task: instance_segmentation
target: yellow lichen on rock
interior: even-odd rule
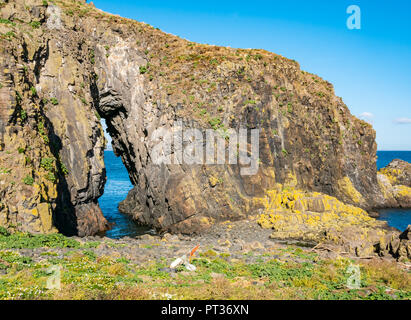
[[[365,211],[357,207],[345,204],[333,197],[324,194],[313,192],[306,192],[294,189],[288,189],[283,191],[271,190],[267,192],[265,197],[254,199],[254,204],[264,211],[258,222],[262,225],[276,228],[279,221],[289,220],[296,220],[290,217],[298,216],[297,220],[302,220],[303,224],[310,225],[316,225],[324,223],[334,222],[335,223],[343,219],[347,220],[351,223],[356,223],[369,222],[373,220]]]
[[[381,191],[385,199],[391,199],[393,198],[392,185],[390,182],[390,181],[386,175],[380,173],[380,174],[377,175],[378,183]]]
[[[278,239],[299,239],[307,241],[322,242],[330,242],[335,244],[348,246],[347,250],[358,255],[365,255],[373,251],[374,242],[378,242],[378,239],[382,239],[385,244],[385,232],[379,228],[382,223],[370,217],[367,212],[360,208],[346,204],[331,196],[315,192],[306,192],[294,189],[286,189],[284,190],[268,190],[264,198],[255,199],[254,203],[262,212],[257,220],[261,227],[274,230],[272,237]]]
[[[37,207],[38,214],[42,225],[43,233],[49,233],[58,232],[56,231],[58,230],[53,227],[52,216],[52,211],[50,205],[46,203],[40,203]]]
[[[217,178],[213,176],[212,176],[210,177],[209,178],[209,183],[211,187],[215,187],[219,182],[220,180]]]
[[[349,177],[343,177],[345,178],[339,180],[338,182],[338,186],[341,191],[347,198],[351,200],[355,203],[357,204],[361,204],[365,202],[365,201],[362,195],[354,186],[352,182]]]
[[[401,185],[399,186],[395,186],[394,189],[394,193],[396,197],[407,197],[411,196],[411,188],[406,186]]]
[[[407,208],[411,207],[411,188],[406,186],[400,185],[393,187],[393,194],[398,203],[403,207]]]
[[[285,187],[289,187],[294,188],[298,185],[298,181],[296,175],[293,173],[289,172],[287,175],[287,178],[285,183],[284,184]]]
[[[403,185],[397,184],[397,179],[395,174],[399,175],[402,172],[399,170],[390,168],[386,170],[382,169],[378,175],[378,181],[380,189],[386,200],[393,206],[397,206],[407,208],[411,207],[411,188],[407,186]]]

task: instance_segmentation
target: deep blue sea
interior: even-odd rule
[[[129,191],[133,187],[129,179],[128,173],[123,164],[120,158],[117,158],[112,151],[105,151],[105,161],[107,172],[107,182],[105,188],[104,195],[99,199],[99,203],[104,215],[110,223],[115,223],[112,229],[106,233],[107,237],[118,239],[126,236],[133,237],[144,234],[154,232],[146,227],[137,226],[128,216],[123,214],[118,211],[118,203],[125,199]],[[388,210],[382,210],[379,219],[387,221],[389,225],[402,231],[406,229],[411,222],[411,210],[405,210],[392,209]],[[394,159],[400,159],[411,162],[411,152],[391,151],[379,151],[377,165],[379,169],[386,166]]]
[[[411,209],[388,209],[379,211],[380,215],[378,219],[387,221],[389,225],[403,231],[411,224]],[[411,151],[378,151],[377,154],[378,158],[377,163],[378,170],[388,165],[392,160],[396,159],[400,159],[411,163]]]
[[[127,171],[120,158],[115,156],[113,151],[105,151],[104,155],[107,174],[107,182],[103,196],[99,199],[99,203],[104,215],[110,223],[114,223],[115,224],[112,229],[106,232],[106,236],[110,238],[117,239],[127,236],[132,237],[148,233],[150,233],[150,229],[136,225],[127,215],[123,214],[118,211],[118,204],[125,199],[128,193],[133,187],[130,181]]]
[[[411,151],[378,151],[377,154],[378,158],[377,160],[377,164],[378,170],[388,165],[392,160],[396,159],[400,159],[404,161],[411,162]]]

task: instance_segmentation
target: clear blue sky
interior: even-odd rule
[[[96,7],[108,12],[148,23],[165,31],[196,42],[240,48],[262,48],[298,61],[303,70],[315,73],[334,84],[337,95],[341,96],[353,114],[372,123],[377,132],[378,150],[411,150],[411,1],[355,0],[306,0],[214,1],[169,1],[157,0],[153,1],[135,0],[93,0]],[[353,4],[361,7],[361,30],[350,30],[346,27],[347,7]]]

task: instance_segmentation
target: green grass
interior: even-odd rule
[[[9,174],[11,173],[11,169],[7,168],[4,168],[0,167],[0,174]]]
[[[51,256],[45,256],[46,261],[34,263],[32,259],[11,251],[0,251],[1,268],[8,274],[0,278],[0,299],[125,299],[159,299],[166,294],[176,299],[339,299],[410,299],[409,283],[396,290],[394,295],[387,293],[388,286],[378,283],[378,279],[365,277],[359,289],[350,290],[345,287],[348,276],[345,271],[350,261],[346,260],[316,264],[308,263],[285,263],[274,260],[266,262],[261,261],[251,264],[241,263],[231,263],[219,258],[212,260],[200,258],[193,261],[197,268],[194,273],[183,272],[174,277],[161,270],[168,265],[164,263],[153,263],[143,266],[136,266],[124,258],[98,257],[91,251],[76,252],[61,259]],[[48,277],[47,269],[53,265],[60,265],[62,290],[47,290],[45,285]],[[35,287],[38,296],[32,295]],[[363,272],[367,274],[367,269],[363,266]]]
[[[14,27],[15,26],[17,25],[13,22],[7,19],[0,19],[0,23],[3,24],[10,25]]]
[[[51,158],[42,158],[41,161],[40,166],[46,170],[49,171],[53,171],[54,169],[54,165],[55,159]]]
[[[0,227],[0,272],[0,299],[106,299],[110,300],[123,299],[165,299],[170,296],[174,299],[200,299],[204,300],[225,299],[251,300],[266,299],[321,299],[344,300],[348,299],[361,300],[411,299],[411,285],[409,273],[399,269],[395,262],[357,262],[343,258],[332,260],[322,259],[315,253],[296,247],[291,247],[261,254],[244,255],[244,259],[230,260],[230,255],[220,255],[211,250],[200,253],[192,262],[198,269],[194,272],[188,272],[181,267],[173,276],[163,270],[170,264],[164,259],[157,262],[146,262],[138,266],[125,257],[118,257],[118,252],[113,249],[113,256],[98,256],[94,250],[101,242],[94,241],[81,244],[77,241],[57,234],[47,235],[11,234],[4,228]],[[347,282],[350,275],[347,271],[350,264],[359,264],[361,272],[361,283],[358,289],[347,289]],[[46,286],[51,266],[59,266],[61,273],[61,290],[48,290]],[[15,250],[20,248],[33,249],[42,248],[41,259],[25,256]],[[246,262],[249,257],[253,257],[253,262]],[[116,247],[115,240],[108,243]]]
[[[56,182],[57,180],[57,179],[54,173],[52,172],[48,172],[46,175],[46,179],[52,182]]]
[[[258,103],[254,100],[248,100],[244,102],[244,105],[255,105]]]
[[[0,231],[0,249],[30,249],[46,247],[49,248],[80,248],[80,243],[73,239],[64,236],[60,234],[43,235],[21,234],[23,233],[10,234],[3,228],[3,232]]]
[[[28,175],[23,179],[23,183],[27,185],[32,186],[34,183],[34,178],[29,175]]]
[[[144,74],[148,72],[149,67],[148,65],[146,66],[140,66],[139,68],[140,74]]]
[[[41,22],[39,21],[32,21],[31,23],[30,21],[30,25],[33,29],[37,29],[40,28],[41,24]]]
[[[209,123],[214,130],[216,130],[221,127],[221,122],[222,122],[220,118],[211,118],[209,121]]]

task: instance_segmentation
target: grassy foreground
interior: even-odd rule
[[[47,235],[9,234],[4,230],[0,230],[0,299],[194,299],[411,299],[410,273],[400,269],[396,263],[379,260],[360,262],[342,258],[332,260],[322,259],[315,253],[295,247],[289,247],[257,256],[250,262],[249,258],[253,253],[244,254],[244,259],[231,259],[229,254],[218,254],[210,249],[201,253],[192,261],[198,270],[190,273],[182,268],[173,274],[162,270],[168,266],[170,261],[149,262],[145,265],[137,265],[118,255],[97,256],[94,251],[103,242],[96,241],[83,243],[60,235]],[[351,290],[346,287],[351,275],[347,270],[351,264],[359,265],[361,273],[361,285],[359,289]],[[47,282],[52,275],[49,269],[53,266],[60,266],[61,289],[47,290]],[[42,258],[33,260],[35,250]],[[115,248],[117,242],[113,241],[108,244]],[[286,256],[286,260],[281,259]]]

